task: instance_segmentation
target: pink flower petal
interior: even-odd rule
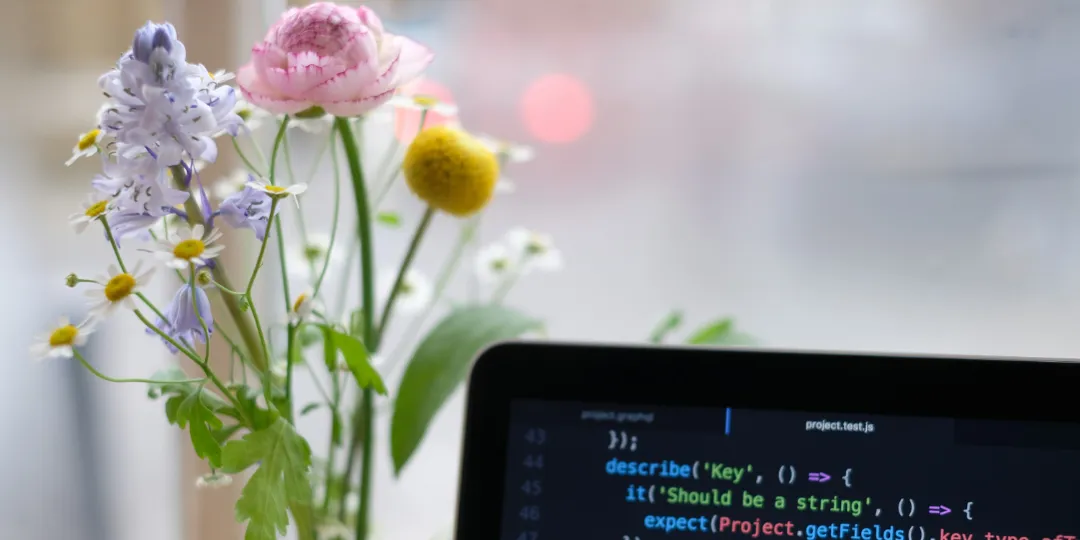
[[[394,80],[390,85],[396,88],[411,81],[420,75],[434,59],[434,53],[426,47],[404,36],[394,36],[386,35],[384,39],[393,39],[396,46],[400,49],[397,69]]]
[[[273,44],[265,41],[264,43],[255,45],[252,49],[252,65],[257,72],[264,73],[269,70],[275,68],[282,68],[286,67],[288,62],[286,54],[280,48]]]
[[[328,69],[324,69],[324,64],[330,63],[331,60],[319,57],[318,64],[294,65],[287,68],[273,68],[259,73],[269,86],[284,96],[296,99],[306,99],[306,93],[315,87],[332,78],[336,66],[332,66]],[[294,55],[290,54],[290,59]]]
[[[357,116],[363,114],[380,106],[390,100],[394,94],[394,90],[392,89],[383,93],[368,97],[352,100],[323,103],[321,105],[326,112],[335,116],[346,117]]]
[[[372,66],[364,65],[347,70],[339,74],[310,91],[306,97],[313,101],[321,103],[345,101],[366,97],[379,93],[383,89],[377,86],[376,91],[369,91],[370,88],[388,78],[388,72],[392,72],[397,62],[393,62],[382,74],[376,77],[377,72]]]
[[[382,34],[384,30],[381,20],[375,13],[375,12],[366,6],[361,6],[357,8],[357,13],[360,19],[363,24],[377,33]]]
[[[311,102],[294,100],[281,95],[267,85],[260,79],[253,66],[249,64],[240,68],[237,73],[237,83],[246,100],[257,106],[276,114],[291,114],[302,111],[312,106]]]

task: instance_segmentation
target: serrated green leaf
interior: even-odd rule
[[[381,377],[369,362],[369,355],[367,349],[361,341],[351,336],[332,330],[331,331],[332,340],[337,348],[342,354],[350,371],[361,388],[371,388],[381,395],[387,395],[387,390]]]
[[[401,226],[402,222],[401,216],[397,212],[387,211],[377,212],[376,221],[386,226],[396,228]]]
[[[311,463],[311,452],[307,441],[297,433],[286,420],[279,418],[267,428],[249,433],[239,440],[230,441],[224,448],[222,458],[222,470],[231,473],[238,473],[258,463],[258,467],[245,486],[236,505],[236,516],[238,521],[247,522],[245,540],[275,540],[286,532],[289,521],[288,509],[290,504],[303,505],[309,502],[312,497],[308,474]]]
[[[178,420],[178,410],[182,402],[185,400],[185,396],[173,396],[168,399],[165,405],[165,410],[167,418],[170,424],[177,424]]]
[[[312,402],[305,405],[300,411],[300,416],[304,416],[315,410],[316,410],[322,406],[322,403],[316,402]]]
[[[213,432],[223,427],[223,423],[217,416],[205,403],[203,397],[205,391],[201,389],[191,393],[180,403],[176,411],[176,420],[179,427],[188,429],[195,452],[202,459],[206,459],[213,467],[217,468],[221,466],[221,447]]]
[[[668,314],[658,324],[651,333],[648,342],[656,344],[662,343],[667,336],[669,334],[680,326],[683,320],[683,312],[676,310]]]
[[[213,435],[220,445],[224,445],[235,433],[241,429],[241,425],[238,424],[225,427],[214,431]]]
[[[488,305],[464,308],[450,313],[423,339],[406,368],[395,398],[391,430],[391,451],[396,472],[400,472],[419,446],[434,416],[467,376],[473,359],[481,349],[497,341],[514,338],[542,327],[542,322],[507,307]]]
[[[709,345],[721,343],[729,335],[734,331],[734,321],[730,318],[724,318],[710,322],[693,332],[686,342],[692,345]]]

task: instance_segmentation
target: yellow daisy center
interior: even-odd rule
[[[492,270],[499,272],[505,271],[509,265],[509,261],[504,258],[500,258],[492,261],[491,266]]]
[[[49,338],[49,345],[52,347],[67,346],[73,345],[78,332],[78,328],[70,324],[58,328],[53,331]]]
[[[106,283],[104,290],[105,297],[111,302],[116,302],[129,296],[132,292],[136,285],[136,280],[130,274],[124,273],[115,276]]]
[[[190,260],[198,257],[204,253],[206,247],[202,240],[196,239],[187,239],[177,243],[173,250],[173,255],[179,259]]]
[[[85,210],[85,216],[89,218],[94,218],[99,216],[104,213],[107,207],[107,203],[106,199],[101,201],[97,202],[90,206]]]
[[[417,95],[413,96],[413,100],[416,105],[423,107],[433,107],[439,103],[438,99],[433,96],[427,95]]]
[[[77,146],[80,151],[84,151],[95,145],[100,134],[100,129],[94,129],[81,136],[77,144]]]
[[[287,189],[283,186],[269,185],[264,187],[264,190],[272,194],[279,194],[284,193]]]
[[[303,250],[305,259],[311,262],[316,262],[325,256],[325,250],[321,245],[309,244],[305,246]]]
[[[297,298],[293,306],[293,312],[299,312],[301,307],[306,301],[308,297],[306,293],[301,293]]]
[[[530,255],[536,255],[543,254],[547,250],[546,246],[542,243],[537,241],[530,241],[526,246],[526,253]]]

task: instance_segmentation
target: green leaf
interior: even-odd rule
[[[292,426],[283,419],[279,418],[267,428],[246,434],[241,440],[230,441],[224,448],[222,458],[222,470],[231,473],[238,473],[258,463],[258,468],[246,484],[236,505],[236,516],[238,521],[248,521],[244,540],[275,540],[286,532],[289,521],[288,512],[289,504],[308,504],[312,496],[308,475],[311,464],[311,450],[305,439],[296,433]]]
[[[221,467],[222,449],[213,432],[223,427],[223,423],[212,409],[207,406],[203,398],[205,392],[202,388],[188,395],[179,405],[175,413],[176,422],[179,427],[188,429],[195,452],[202,459],[206,459],[214,468]]]
[[[395,398],[391,430],[391,451],[396,472],[400,472],[419,446],[434,416],[467,376],[473,359],[480,350],[495,342],[517,337],[529,331],[540,329],[543,323],[508,307],[487,305],[464,308],[450,313],[423,339],[405,370]]]
[[[669,334],[680,326],[683,320],[683,312],[676,310],[670,313],[663,319],[658,324],[651,333],[648,342],[656,344],[662,343],[667,336]]]
[[[300,411],[300,416],[304,416],[317,409],[321,407],[323,403],[316,402],[312,402],[305,405]]]
[[[692,345],[709,345],[722,343],[725,338],[733,332],[734,328],[734,321],[730,318],[725,318],[710,322],[693,332],[686,342]]]
[[[395,228],[400,227],[402,223],[401,216],[397,212],[387,211],[377,212],[376,221],[384,225]]]
[[[363,343],[354,337],[335,331],[331,330],[332,340],[337,348],[342,354],[350,370],[361,388],[373,388],[379,395],[387,395],[387,389],[379,374],[369,362],[369,354]]]
[[[185,400],[185,396],[173,396],[168,399],[165,405],[165,410],[167,418],[170,424],[177,424],[178,420],[178,411],[181,403]]]
[[[337,372],[337,349],[332,336],[332,330],[326,326],[321,326],[320,329],[322,333],[324,363],[328,371],[332,373]]]

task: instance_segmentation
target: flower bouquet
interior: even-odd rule
[[[74,358],[93,374],[109,382],[149,384],[149,397],[163,401],[167,421],[188,432],[194,451],[212,470],[196,482],[203,487],[228,485],[236,474],[246,479],[234,512],[249,540],[278,539],[292,525],[301,540],[369,537],[376,440],[373,418],[383,399],[392,410],[389,446],[395,471],[401,471],[420,444],[433,417],[462,382],[477,351],[496,341],[542,331],[542,322],[502,303],[521,275],[560,268],[561,256],[549,237],[522,229],[510,230],[501,241],[477,250],[475,272],[492,291],[439,310],[449,282],[476,240],[481,214],[499,187],[500,168],[532,157],[530,149],[470,134],[456,125],[426,126],[429,115],[454,115],[453,105],[402,90],[432,62],[433,52],[408,38],[388,32],[372,10],[318,3],[287,11],[252,50],[251,61],[234,75],[188,62],[184,46],[172,24],[148,23],[136,31],[131,48],[98,82],[105,95],[94,129],[80,136],[69,163],[96,155],[103,167],[82,210],[70,218],[76,232],[98,229],[116,261],[104,275],[90,279],[71,273],[65,283],[90,297],[90,316],[76,324],[64,319],[33,348],[38,356]],[[100,372],[79,351],[97,325],[117,312],[131,313],[179,364],[145,379],[114,378]],[[400,176],[424,206],[403,257],[383,276],[376,275],[375,227],[401,227],[407,219],[382,209],[381,203]],[[377,159],[365,159],[357,135],[374,128],[389,106],[418,111],[419,120],[405,149],[393,137]],[[412,266],[428,230],[436,222],[459,228],[457,238],[432,285]],[[328,154],[330,174],[296,178],[289,150],[289,132],[297,126],[324,141],[311,170]],[[320,183],[333,193],[330,233],[320,242],[304,225],[303,195]],[[298,416],[323,408],[331,421],[327,456],[315,459],[308,441],[295,428]],[[220,141],[227,139],[246,168],[226,181],[203,183],[203,165],[217,160]],[[729,319],[721,319],[691,333],[688,343],[725,343],[738,338]],[[176,288],[167,304],[151,298],[146,287],[157,272]],[[321,399],[302,404],[294,387],[300,371],[312,378]],[[660,344],[682,323],[680,312],[664,318],[649,340]],[[412,318],[389,356],[384,353],[388,327],[406,315]],[[399,356],[403,370],[396,391],[389,392],[381,374],[394,369]],[[261,123],[277,131],[265,152],[253,135]],[[288,257],[286,226],[301,248],[299,258]],[[339,227],[342,206],[355,213],[355,227]],[[325,285],[328,272],[334,265],[342,280],[336,291]],[[262,290],[280,290],[280,304],[268,307]],[[349,305],[348,283],[359,285],[359,305]],[[239,248],[254,257],[221,257]],[[436,311],[443,317],[428,328],[425,322]]]
[[[393,360],[375,361],[395,315],[414,315],[398,349],[408,354],[399,386],[393,394],[390,444],[395,470],[400,471],[417,449],[432,418],[465,377],[472,357],[487,344],[541,329],[541,322],[501,303],[518,277],[532,271],[558,268],[561,258],[548,237],[523,230],[510,231],[503,241],[478,251],[478,272],[496,285],[490,298],[457,304],[423,336],[424,322],[437,307],[466,250],[474,243],[480,214],[493,197],[503,164],[530,158],[528,149],[473,136],[456,126],[425,126],[428,113],[447,114],[453,107],[428,97],[400,92],[432,62],[433,52],[408,38],[388,32],[372,10],[319,3],[287,11],[252,50],[251,61],[234,75],[188,62],[184,46],[172,24],[148,23],[136,31],[131,48],[98,82],[105,96],[96,128],[80,137],[69,162],[98,155],[102,166],[84,208],[70,218],[75,231],[100,230],[116,261],[105,274],[92,279],[70,274],[66,285],[84,289],[91,301],[90,316],[77,324],[65,319],[33,349],[41,357],[72,357],[97,376],[111,382],[149,384],[151,397],[163,400],[167,421],[187,431],[195,452],[213,471],[197,481],[200,486],[221,486],[243,473],[246,480],[234,512],[250,539],[278,539],[292,522],[299,538],[364,538],[368,536],[375,440],[373,417],[378,400],[389,393],[378,370],[391,369]],[[147,379],[120,379],[102,374],[78,350],[103,319],[121,312],[132,314],[181,363]],[[384,279],[376,275],[374,227],[403,225],[402,216],[380,211],[380,203],[400,176],[425,206],[404,256]],[[377,160],[363,159],[358,137],[389,106],[419,110],[415,136],[405,149],[394,139]],[[437,221],[453,222],[461,231],[436,282],[430,286],[412,266],[427,231]],[[287,139],[292,126],[322,134],[329,157],[332,174],[294,177]],[[321,243],[303,227],[302,195],[313,182],[333,183],[333,220],[327,240]],[[328,456],[314,461],[309,443],[295,428],[296,418],[317,408],[326,408],[332,423]],[[327,306],[326,277],[333,261],[360,262],[337,270],[343,279],[359,282],[360,305]],[[247,168],[233,180],[209,185],[201,177],[204,164],[215,161],[226,138]],[[242,270],[222,260],[228,230],[235,245],[245,241],[257,255]],[[320,387],[321,401],[299,404],[294,382],[302,370]],[[151,298],[146,287],[156,273],[175,283],[175,292],[166,304]],[[281,304],[269,307],[256,292],[266,277],[280,278]],[[287,256],[285,228],[294,225],[304,255],[296,261]],[[252,135],[260,122],[276,128],[272,146],[264,152]],[[340,206],[355,211],[355,230],[338,228]],[[340,170],[345,169],[352,186],[342,186]],[[334,300],[347,298],[345,280]]]

